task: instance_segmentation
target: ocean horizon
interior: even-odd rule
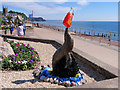
[[[117,40],[118,41],[119,40],[118,35],[119,37],[118,32],[119,34],[118,29],[118,21],[72,21],[71,27],[72,27],[74,32],[74,30],[78,32],[79,32],[80,28],[82,28],[83,30],[81,30],[81,33],[84,33],[84,28],[85,29],[92,30],[96,31],[95,32],[95,34],[98,34],[100,32],[101,33],[110,35],[110,32],[112,32],[111,37],[113,40]],[[43,24],[49,26],[55,26],[58,27],[56,26],[66,27],[62,24],[63,20],[47,20],[45,21],[35,21],[35,23]],[[89,31],[90,32],[85,32],[87,33],[91,32]]]

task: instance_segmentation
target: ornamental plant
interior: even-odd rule
[[[38,54],[33,47],[31,47],[28,43],[27,45],[23,43],[15,42],[13,40],[9,41],[11,40],[4,40],[9,43],[13,49],[13,50],[15,54],[16,55],[9,55],[8,57],[4,58],[4,60],[2,62],[2,67],[3,69],[7,69],[18,70],[18,71],[22,70],[33,69],[36,65],[39,60],[40,62]]]

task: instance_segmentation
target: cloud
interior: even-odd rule
[[[2,0],[2,2],[44,2],[41,0]],[[46,1],[48,0],[44,0]]]
[[[56,2],[58,4],[62,4],[66,2],[69,2],[69,0],[53,0],[53,2]]]
[[[80,5],[82,2],[82,5],[86,3],[85,2],[86,0],[0,0],[3,2],[56,2],[60,4],[66,2],[80,2]],[[119,2],[119,0],[87,0],[88,3],[89,2]]]
[[[88,2],[86,0],[82,0],[78,2],[77,3],[77,4],[82,5],[88,5]]]
[[[55,2],[60,3],[69,2],[69,0],[43,0],[45,1],[41,0],[2,0],[2,2]]]
[[[14,10],[19,9],[19,11],[23,11],[23,13],[26,13],[24,14],[29,15],[32,11],[33,9],[34,16],[41,16],[45,18],[45,19],[48,18],[47,16],[51,17],[50,16],[52,17],[50,18],[55,18],[56,19],[58,14],[59,18],[57,19],[60,19],[60,14],[61,16],[61,20],[65,14],[70,10],[70,7],[58,6],[56,6],[56,5],[52,7],[48,7],[44,5],[41,5],[35,2],[18,2],[20,3],[16,2],[11,2],[13,3],[9,2],[10,3],[7,2],[5,3],[3,4],[9,8],[10,7],[14,8],[16,9]]]

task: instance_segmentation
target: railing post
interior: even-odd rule
[[[79,33],[81,37],[81,28],[79,28]]]
[[[93,29],[92,31],[91,29],[91,41],[92,39]]]
[[[86,28],[84,34],[85,36],[85,40],[86,38]]]
[[[77,29],[75,27],[75,33],[77,33]]]
[[[102,33],[99,34],[100,40],[99,42],[101,43],[101,35],[100,37],[101,34]]]
[[[111,33],[110,31],[109,40],[109,47],[111,44]]]

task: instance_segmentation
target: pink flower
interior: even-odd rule
[[[34,55],[31,56],[34,58]]]
[[[34,51],[31,52],[34,53]]]
[[[27,55],[24,56],[27,57]]]
[[[21,62],[21,59],[20,60]]]
[[[17,52],[16,55],[17,56],[18,56]]]
[[[26,45],[29,46],[29,44]]]
[[[23,44],[24,46],[26,45],[24,44]]]
[[[16,61],[15,63],[17,63]]]
[[[31,51],[28,52],[31,53]]]
[[[14,42],[14,40],[11,40],[11,42]]]
[[[17,45],[17,43],[14,44]]]

